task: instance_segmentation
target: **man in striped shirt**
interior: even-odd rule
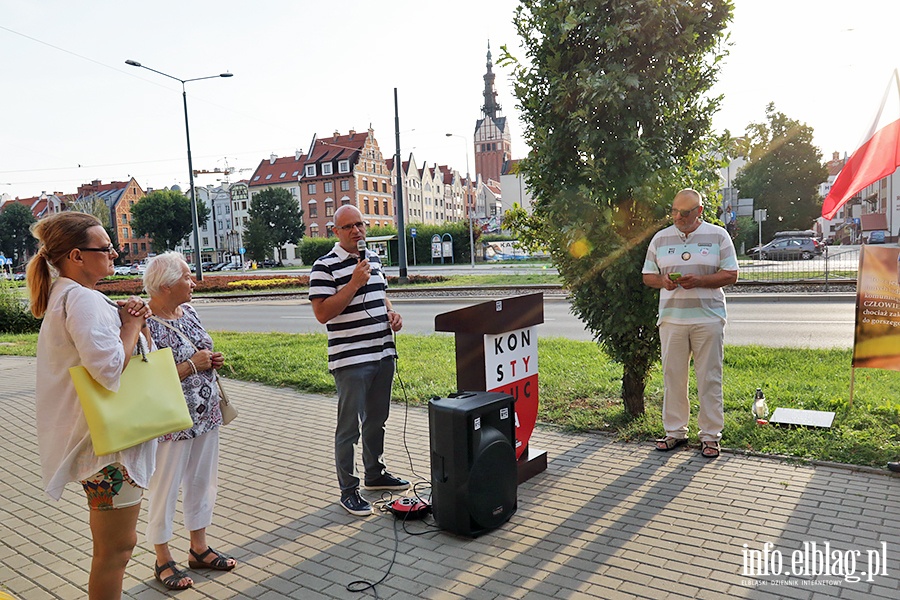
[[[333,214],[338,241],[329,253],[315,261],[310,274],[309,297],[316,319],[327,326],[328,346],[328,367],[335,380],[338,397],[337,424],[335,434],[335,461],[341,496],[340,503],[351,515],[362,516],[372,514],[372,506],[358,494],[360,481],[355,468],[355,454],[361,431],[365,486],[369,490],[404,490],[409,488],[409,482],[389,474],[383,460],[385,425],[389,412],[396,354],[393,333],[402,328],[402,318],[392,308],[386,296],[387,282],[378,256],[365,249],[365,223],[359,210],[352,205],[343,205]]]
[[[709,459],[719,456],[719,442],[724,424],[722,381],[726,311],[723,287],[735,283],[738,275],[738,266],[732,240],[725,229],[702,221],[703,204],[701,194],[693,189],[685,189],[676,194],[671,208],[674,224],[658,232],[650,242],[642,271],[643,283],[660,291],[658,325],[660,335],[664,385],[663,420],[666,436],[656,442],[658,451],[667,451],[686,443],[690,413],[688,386],[690,361],[693,356],[700,405],[698,420],[701,454]]]

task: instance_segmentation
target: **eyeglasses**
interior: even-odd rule
[[[363,222],[357,222],[349,224],[335,227],[344,231],[350,231],[355,228],[362,230],[366,228],[366,224]]]
[[[692,213],[700,207],[699,205],[687,210],[683,210],[671,208],[671,214],[674,215],[678,214],[683,218],[689,217]]]
[[[107,245],[109,246],[96,248],[97,247],[91,247],[77,248],[82,251],[97,252],[101,252],[109,254],[116,252],[115,247],[111,244]]]

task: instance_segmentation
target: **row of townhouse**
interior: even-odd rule
[[[47,215],[71,209],[96,213],[95,205],[108,212],[109,229],[114,232],[122,262],[127,263],[139,261],[145,259],[151,251],[151,241],[148,237],[135,235],[131,225],[131,209],[137,201],[147,195],[135,179],[131,178],[127,181],[117,181],[106,183],[96,180],[80,185],[75,193],[55,192],[51,193],[43,192],[37,196],[29,198],[12,198],[5,194],[0,197],[0,211],[13,202],[27,207],[36,219],[40,219]],[[22,263],[30,257],[18,257]]]
[[[339,206],[350,204],[359,209],[369,227],[398,226],[396,184],[397,166],[393,157],[385,158],[371,128],[363,134],[351,129],[346,135],[336,131],[330,136],[314,136],[307,152],[296,151],[292,156],[280,157],[273,155],[261,161],[249,179],[212,188],[197,187],[197,200],[209,206],[211,218],[200,226],[201,257],[204,262],[238,262],[254,196],[269,188],[284,188],[298,201],[307,237],[333,237],[333,215]],[[520,176],[515,171],[515,160],[504,164],[501,182],[468,177],[446,165],[419,166],[412,152],[408,160],[401,162],[404,224],[437,224],[472,219],[497,224],[497,218],[515,202],[530,208],[530,198]],[[280,260],[292,265],[300,262],[297,245],[288,244],[280,249]],[[181,249],[187,255],[193,255],[192,239],[188,238]],[[509,187],[508,202],[503,202],[503,185]]]

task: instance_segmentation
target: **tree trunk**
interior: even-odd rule
[[[645,410],[644,397],[647,375],[646,371],[642,371],[634,368],[626,364],[623,369],[622,386],[622,396],[626,413],[631,416],[638,416],[643,414]]]

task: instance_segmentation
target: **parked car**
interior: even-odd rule
[[[133,263],[129,268],[128,273],[132,275],[143,275],[146,269],[146,263]]]
[[[869,244],[884,244],[886,240],[885,231],[881,230],[871,231],[867,240]]]
[[[221,271],[226,271],[241,270],[242,266],[240,264],[232,263],[227,263],[222,267]]]
[[[127,265],[116,265],[114,268],[114,275],[129,275],[130,273],[131,266]]]
[[[794,260],[799,259],[808,260],[822,254],[822,244],[813,237],[780,237],[762,246],[750,248],[745,254],[750,257],[765,260]]]
[[[275,260],[267,258],[262,262],[262,266],[265,267],[269,268],[278,266],[278,264]]]

